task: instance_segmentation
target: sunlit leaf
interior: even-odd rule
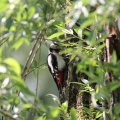
[[[28,11],[29,13],[29,18],[30,20],[31,16],[32,18],[35,12],[35,8],[34,7],[30,7],[28,10],[30,11]]]
[[[52,39],[60,36],[64,34],[64,32],[58,32],[53,34],[49,37],[48,38],[48,39]]]
[[[68,105],[68,101],[66,101],[63,103],[62,104],[61,108],[64,113],[68,112],[67,111]]]
[[[63,51],[66,55],[67,54],[73,52],[73,48],[68,48]]]
[[[19,64],[15,59],[11,58],[7,58],[4,62],[5,63],[10,67],[10,69],[14,71],[14,73],[18,74],[16,75],[21,75],[21,69]]]
[[[104,113],[98,112],[97,111],[96,118],[96,119],[102,117],[102,114]]]
[[[26,109],[34,107],[33,106],[33,105],[29,103],[25,104],[24,103],[21,107]]]
[[[6,0],[1,0],[0,7],[0,13],[8,9],[9,8],[9,4],[6,4]]]
[[[66,29],[64,27],[57,25],[55,25],[58,29],[62,30]]]
[[[19,96],[18,98],[16,98],[14,102],[16,106],[17,105],[21,102],[20,101]]]
[[[43,116],[37,119],[35,120],[46,120],[46,117]]]
[[[114,64],[116,64],[117,60],[117,56],[115,51],[114,50],[112,57],[113,55],[113,59],[112,59]]]
[[[75,109],[76,108],[71,108],[70,112],[71,118],[71,120],[77,120],[77,113]]]
[[[13,44],[12,48],[16,50],[20,48],[20,47],[24,42],[24,38],[22,38],[18,40]]]
[[[51,112],[52,117],[54,118],[58,117],[59,113],[59,110],[57,109],[53,110]]]
[[[95,20],[93,19],[88,19],[88,20],[84,22],[81,26],[81,29],[85,29],[87,27],[91,25],[93,25],[93,24]]]

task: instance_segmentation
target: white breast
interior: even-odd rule
[[[58,69],[59,71],[64,69],[65,67],[65,62],[62,57],[63,56],[61,56],[57,53],[53,53],[56,55],[57,59],[58,62],[59,60],[58,65]]]

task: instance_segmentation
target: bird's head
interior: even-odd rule
[[[60,46],[55,42],[51,44],[50,45],[49,49],[51,53],[52,52],[54,51],[57,52],[61,51],[60,50]]]

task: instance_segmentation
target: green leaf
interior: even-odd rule
[[[67,48],[63,51],[63,53],[68,54],[73,52],[73,48],[69,48],[71,47]]]
[[[117,56],[115,51],[113,51],[113,55],[112,53],[113,59],[112,60],[115,65],[117,61]]]
[[[46,118],[47,117],[43,116],[37,119],[38,120],[46,120]]]
[[[98,120],[101,116],[102,118],[102,113],[101,112],[97,112],[96,115],[96,120],[98,117]]]
[[[0,5],[0,13],[1,13],[9,8],[9,4],[6,4],[7,1],[5,0],[1,0]]]
[[[23,85],[18,83],[16,84],[19,88],[21,93],[22,92],[24,95],[25,93],[28,97],[28,94],[30,96],[34,96],[34,95],[28,88],[25,84]]]
[[[87,20],[82,24],[81,25],[81,29],[84,29],[91,25],[93,25],[93,24],[95,20],[96,19],[91,19],[93,18]]]
[[[108,87],[109,87],[111,92],[116,89],[120,87],[120,82],[118,81],[114,81],[110,83],[109,82]]]
[[[48,39],[52,39],[60,36],[64,34],[64,32],[58,32],[53,34],[49,37],[48,38]]]
[[[15,59],[11,58],[7,58],[4,62],[5,63],[10,67],[10,70],[14,71],[14,73],[18,74],[16,75],[21,75],[21,69],[19,64]]]
[[[20,48],[20,47],[24,42],[25,41],[24,38],[22,38],[18,40],[13,44],[12,48],[16,50]]]
[[[14,104],[17,105],[20,103],[20,100],[18,96],[16,99],[15,97]]]
[[[34,60],[34,67],[37,67],[38,64],[36,60]]]
[[[55,118],[59,115],[59,110],[57,109],[55,109],[51,111],[51,115],[54,119]]]
[[[64,27],[57,25],[55,25],[58,29],[62,30],[66,29]]]
[[[63,103],[62,104],[61,108],[64,113],[68,112],[67,111],[68,105],[68,101],[66,101]]]
[[[34,107],[33,106],[33,105],[29,103],[25,104],[24,103],[21,107],[26,109]]]
[[[75,59],[76,56],[80,53],[81,49],[82,48],[78,48],[77,50],[72,52],[72,55],[70,59],[70,63],[73,59]]]
[[[28,9],[29,14],[29,18],[30,20],[33,16],[35,12],[35,7],[31,7]]]
[[[77,120],[77,114],[75,108],[71,108],[70,112],[71,120]]]
[[[116,103],[114,106],[114,113],[118,115],[120,114],[120,103]]]

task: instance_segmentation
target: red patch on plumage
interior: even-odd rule
[[[63,71],[60,71],[58,74],[58,85],[59,83],[62,87],[63,81]]]

